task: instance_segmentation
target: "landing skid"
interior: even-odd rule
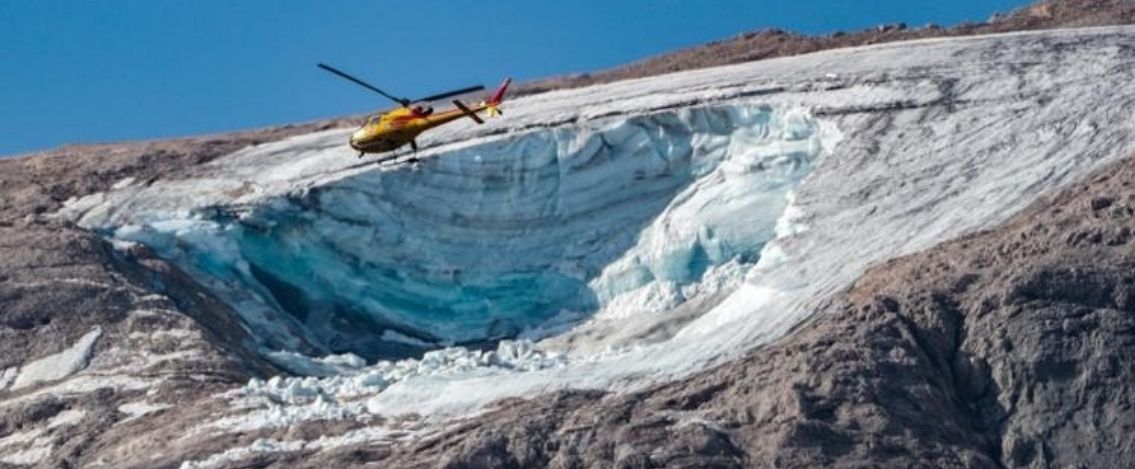
[[[409,152],[390,154],[378,158],[374,163],[383,166],[391,167],[400,166],[406,164],[412,164],[416,169],[421,159],[417,157],[417,153],[416,148]],[[357,158],[362,159],[367,154],[360,152]],[[412,155],[410,158],[402,159],[408,155]]]
[[[408,164],[412,165],[416,168],[421,160],[416,157],[412,157],[405,160],[398,160],[396,156],[395,158],[388,159],[379,161],[379,165],[390,167],[395,167]]]
[[[403,159],[403,158],[407,156],[407,153],[397,155],[393,155],[378,159],[378,160],[374,163],[384,167],[396,167],[409,164],[417,168],[419,163],[421,160],[416,155]]]

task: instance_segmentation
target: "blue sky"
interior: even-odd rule
[[[537,1],[527,0],[294,1],[290,0],[30,1],[0,1],[0,156],[67,144],[154,138],[224,131],[366,112],[387,105],[380,98],[316,69],[315,63],[324,61],[354,73],[396,95],[415,97],[479,82],[492,87],[504,74],[523,80],[558,74],[602,69],[655,54],[769,26],[807,33],[857,29],[884,22],[953,24],[965,20],[985,20],[991,13],[1019,7],[1028,0],[685,0],[632,1],[612,0]]]

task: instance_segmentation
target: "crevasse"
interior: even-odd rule
[[[821,129],[805,111],[766,107],[728,106],[679,110],[529,132],[431,156],[418,168],[365,172],[283,196],[269,197],[250,207],[221,206],[151,214],[112,230],[114,238],[145,243],[202,278],[240,311],[252,329],[285,319],[296,340],[264,344],[270,348],[303,349],[312,353],[351,352],[370,358],[395,358],[448,344],[484,344],[533,330],[566,317],[576,321],[597,313],[604,319],[674,307],[702,290],[696,287],[708,274],[740,278],[756,260],[789,202],[787,196],[825,151]],[[269,319],[264,311],[286,312]]]

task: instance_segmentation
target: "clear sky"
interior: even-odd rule
[[[605,68],[666,51],[765,27],[777,27],[810,34],[857,29],[885,22],[905,22],[913,26],[933,22],[945,25],[988,18],[991,13],[1020,7],[1029,0],[562,0],[435,0],[307,1],[281,0],[110,0],[104,1],[0,0],[0,156],[73,143],[155,138],[232,130],[366,112],[388,105],[377,96],[315,68],[321,60],[351,72],[396,95],[413,97],[477,83],[493,86],[505,74],[521,80]]]

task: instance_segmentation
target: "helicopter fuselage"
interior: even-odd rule
[[[364,125],[351,135],[349,144],[352,148],[362,153],[380,153],[393,151],[410,143],[422,132],[467,116],[460,108],[435,113],[425,112],[412,108],[399,108],[388,112],[371,117]],[[474,113],[490,109],[490,105],[485,103],[468,108]]]

